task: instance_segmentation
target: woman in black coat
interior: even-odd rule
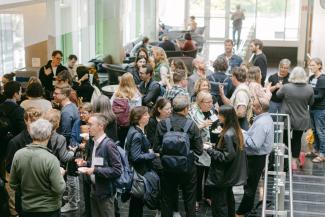
[[[211,194],[212,204],[212,213],[213,217],[235,217],[235,201],[232,189],[233,186],[246,184],[247,175],[247,168],[246,155],[244,149],[244,144],[242,132],[234,108],[229,105],[220,106],[219,113],[219,119],[223,126],[221,133],[219,142],[216,147],[206,149],[211,158],[211,165],[206,183],[213,190]]]
[[[148,108],[144,106],[139,106],[132,109],[130,113],[130,128],[127,135],[126,139],[125,146],[128,156],[129,162],[137,173],[144,175],[148,171],[152,169],[152,161],[160,154],[155,154],[150,148],[151,146],[149,141],[146,136],[144,131],[145,127],[148,123],[150,117],[148,112]],[[131,196],[129,211],[129,217],[143,217],[143,209],[144,203],[142,199]]]

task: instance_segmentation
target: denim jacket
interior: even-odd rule
[[[234,67],[239,67],[243,61],[241,57],[235,54],[234,53],[228,61],[228,68],[226,73],[229,75]],[[222,57],[226,57],[226,56],[225,52],[224,54],[219,55]]]

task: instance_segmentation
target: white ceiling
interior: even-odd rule
[[[5,9],[10,8],[17,7],[25,5],[29,5],[38,3],[43,2],[45,2],[45,0],[0,0],[0,9]]]
[[[28,2],[32,0],[1,0],[0,3],[0,5],[13,4],[15,4],[23,2]]]

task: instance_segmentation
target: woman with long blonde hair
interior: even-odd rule
[[[154,58],[155,60],[154,76],[153,77],[154,80],[159,82],[162,85],[168,89],[172,88],[171,87],[171,84],[170,79],[171,81],[170,73],[169,64],[166,53],[165,52],[162,48],[158,47],[153,47],[152,49]]]
[[[113,102],[115,98],[124,98],[129,100],[129,103],[130,109],[137,106],[141,106],[142,101],[141,99],[141,95],[134,81],[133,77],[131,73],[126,73],[122,75],[120,79],[119,85],[116,91],[113,95],[111,99],[112,103]]]
[[[126,73],[121,76],[118,88],[111,98],[112,105],[112,109],[115,114],[117,119],[118,131],[118,137],[121,144],[123,147],[125,138],[129,129],[129,114],[133,107],[141,106],[142,102],[141,95],[134,81],[132,73]]]

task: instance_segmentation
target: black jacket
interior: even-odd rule
[[[207,152],[211,158],[211,164],[207,180],[206,185],[217,187],[227,187],[239,185],[245,185],[247,178],[247,163],[245,151],[238,149],[239,143],[238,139],[236,136],[234,128],[230,128],[223,136],[223,142],[222,147],[218,147],[215,149],[208,149]]]
[[[24,120],[24,109],[18,105],[18,104],[8,100],[7,100],[1,104],[0,105],[0,110],[4,112],[10,120],[13,127],[11,131],[11,132],[13,135],[14,136],[18,135],[21,131],[25,129],[26,127]]]
[[[163,48],[165,51],[175,51],[175,44],[169,40],[166,40],[162,42],[159,44],[159,47]]]
[[[51,68],[51,64],[52,60],[49,60],[47,64],[46,65],[41,67],[39,73],[39,79],[40,79],[42,84],[45,89],[47,99],[48,97],[52,97],[50,94],[53,92],[54,88],[53,84],[54,76],[53,71],[50,75],[46,75],[44,71],[44,68]],[[60,64],[60,66],[59,64],[56,71],[56,75],[60,73],[62,71],[67,69],[66,67]]]
[[[145,132],[149,141],[151,145],[151,148],[154,143],[155,135],[158,122],[156,118],[157,117],[150,117],[149,121],[145,128]]]
[[[316,85],[314,89],[314,99],[315,99],[314,103],[311,107],[311,110],[324,110],[325,108],[325,74],[324,76],[323,74],[318,77]],[[315,75],[312,75],[309,79],[309,81],[313,80],[315,77]]]
[[[131,65],[127,68],[127,72],[130,72],[132,75],[136,85],[138,86],[141,82],[142,81],[140,77],[138,69],[133,65]]]
[[[8,145],[8,149],[6,157],[6,169],[9,174],[10,172],[12,161],[14,156],[17,151],[23,148],[27,145],[31,143],[32,143],[32,139],[29,134],[26,128],[24,130],[9,141]]]
[[[264,53],[262,53],[257,55],[255,54],[252,61],[252,62],[254,66],[258,66],[260,68],[262,77],[261,83],[263,87],[264,85],[265,80],[267,73],[267,59]]]
[[[118,139],[117,130],[117,121],[115,120],[111,122],[106,126],[105,131],[106,135],[115,142],[116,142],[120,139]]]
[[[126,139],[125,147],[127,151],[128,155],[129,163],[133,166],[136,171],[142,175],[143,175],[148,171],[152,169],[152,162],[155,158],[156,157],[154,153],[149,153],[150,146],[151,146],[149,141],[145,135],[142,131],[142,130],[135,126],[131,126],[128,132]]]
[[[94,87],[90,84],[88,80],[83,82],[79,85],[78,83],[74,83],[73,88],[75,91],[76,89],[77,95],[78,97],[82,97],[82,102],[91,102],[92,94],[93,96]]]
[[[192,124],[188,131],[190,142],[190,149],[198,155],[201,155],[203,152],[203,144],[199,129],[196,124],[192,121],[191,120]],[[167,120],[163,120],[158,123],[153,147],[154,151],[160,153],[161,149],[162,142],[164,134],[167,132],[166,121]],[[188,119],[184,116],[174,113],[170,119],[173,130],[177,131],[181,131],[185,124],[187,120]]]
[[[151,78],[151,79],[146,86],[144,81],[143,81],[140,83],[139,88],[140,93],[143,95],[142,100],[142,105],[144,106],[148,106],[150,109],[154,105],[157,99],[160,95],[160,84]]]

